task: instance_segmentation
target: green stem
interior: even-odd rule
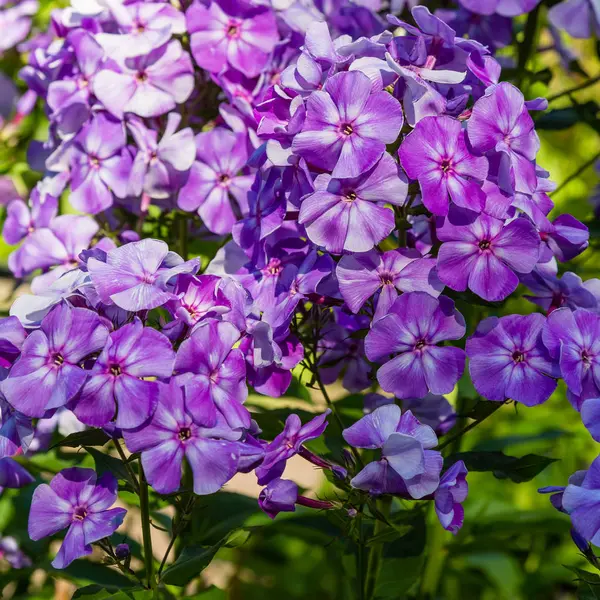
[[[178,215],[178,245],[180,250],[180,254],[183,259],[186,260],[188,259],[188,219],[186,214],[182,213]]]
[[[135,490],[138,495],[140,494],[140,486],[136,476],[131,467],[120,444],[119,440],[113,438],[113,441],[119,455],[131,479]]]
[[[139,466],[140,470],[140,495],[139,493],[142,527],[143,544],[144,554],[144,559],[146,571],[146,576],[148,587],[154,590],[156,589],[156,581],[154,575],[154,563],[152,547],[152,541],[150,525],[149,496],[148,498],[148,485],[144,473],[142,465],[140,460]]]
[[[429,535],[428,559],[422,575],[420,592],[419,597],[425,599],[434,597],[437,591],[439,583],[447,555],[444,546],[445,531],[438,522],[434,523]]]
[[[380,571],[383,554],[384,543],[380,542],[373,545],[370,551],[368,560],[365,587],[365,600],[372,600],[375,594],[377,579]],[[392,497],[385,497],[377,500],[378,510],[388,518],[391,507]],[[375,521],[373,538],[383,531],[386,526],[384,522],[379,519]]]
[[[358,593],[359,600],[365,600],[365,593],[366,589],[365,582],[365,547],[362,522],[362,510],[358,512],[360,515],[358,518],[359,537],[356,557],[357,565]]]
[[[523,42],[519,46],[517,70],[517,87],[522,89],[526,73],[527,65],[531,57],[535,52],[537,44],[538,30],[538,19],[541,5],[539,3],[534,10],[529,13],[525,26]]]
[[[587,88],[594,85],[600,81],[600,75],[599,75],[584,82],[576,86],[567,89],[547,98],[547,100],[549,103],[554,101],[564,96],[572,94]]]
[[[600,152],[599,152],[580,167],[573,173],[569,176],[551,193],[551,196],[554,197],[572,181],[578,177],[586,170],[590,167],[594,165],[600,158]]]

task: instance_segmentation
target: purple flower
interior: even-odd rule
[[[100,298],[106,304],[115,304],[121,308],[130,311],[149,310],[160,306],[173,299],[174,295],[165,288],[169,280],[179,273],[194,272],[199,268],[199,259],[183,262],[178,256],[170,254],[166,243],[158,240],[145,239],[138,242],[129,243],[107,252],[106,263],[91,257],[87,262],[87,267]],[[172,262],[179,263],[169,267]]]
[[[38,486],[34,492],[29,517],[28,533],[31,539],[36,541],[68,528],[62,545],[52,563],[53,567],[59,569],[67,567],[73,560],[92,553],[91,544],[111,535],[121,524],[127,511],[122,508],[110,508],[117,499],[117,480],[109,471],[98,479],[94,470],[74,467],[62,471],[53,478],[50,483]]]
[[[94,94],[107,110],[117,118],[122,119],[125,113],[132,113],[144,118],[157,117],[172,110],[189,98],[194,86],[193,67],[189,55],[183,50],[179,41],[174,40],[139,57],[120,59],[120,72],[108,69],[101,70],[95,77],[93,84]]]
[[[222,72],[230,65],[248,77],[257,77],[267,65],[270,55],[279,40],[279,35],[274,12],[261,7],[246,11],[238,11],[238,15],[228,15],[217,2],[211,1],[207,7],[195,1],[186,13],[188,31],[191,35],[190,40],[193,57],[199,66],[211,72]]]
[[[157,142],[157,132],[146,128],[140,119],[129,119],[128,127],[136,141],[138,147],[129,181],[129,195],[139,196],[144,192],[152,198],[164,199],[172,195],[182,186],[186,175],[194,162],[195,148],[193,133],[189,127],[176,132],[182,117],[177,113],[169,113],[165,130],[160,142]]]
[[[24,467],[15,461],[12,457],[28,450],[33,438],[34,433],[31,419],[14,410],[4,399],[0,397],[0,494],[4,488],[21,488],[31,483],[35,480]]]
[[[538,489],[538,493],[547,494],[551,494],[550,499],[551,503],[556,510],[567,513],[563,506],[563,497],[566,486],[547,486]],[[587,472],[587,470],[580,470],[572,474],[568,479],[568,483],[577,486],[581,486]]]
[[[30,200],[31,208],[21,199],[16,199],[10,202],[6,209],[6,216],[3,227],[2,235],[7,244],[13,245],[19,243],[21,240],[40,228],[48,227],[56,215],[58,208],[58,203],[57,198],[49,195],[42,194],[38,186],[35,187],[31,194]]]
[[[600,547],[600,457],[597,457],[591,464],[582,481],[577,483],[569,483],[563,494],[562,501],[563,508],[570,516],[574,528],[583,538]]]
[[[20,354],[22,347],[27,335],[25,330],[19,319],[14,316],[11,316],[0,319],[0,367],[7,369],[13,364]]]
[[[331,411],[327,409],[324,413],[315,417],[303,426],[298,415],[292,414],[287,417],[284,429],[271,443],[266,446],[264,459],[261,465],[256,470],[259,485],[264,485],[281,476],[288,460],[301,451],[303,444],[322,435],[328,424],[326,420]]]
[[[589,398],[593,399],[600,398],[600,315],[581,309],[573,311],[567,308],[561,308],[552,312],[548,317],[543,333],[543,341],[553,359],[559,361],[562,377],[568,387],[568,397],[577,409],[581,408],[582,402]],[[595,432],[596,427],[594,422],[596,402],[591,402],[582,414],[583,421],[588,428],[592,426]]]
[[[102,352],[97,359],[81,392],[75,399],[73,409],[79,420],[88,425],[102,427],[111,421],[116,414],[115,426],[128,430],[137,427],[151,416],[158,400],[161,383],[142,379],[146,377],[168,378],[172,374],[175,355],[170,341],[165,335],[149,327],[144,327],[137,316],[134,321],[111,333]]]
[[[400,206],[405,202],[407,190],[406,178],[401,178],[397,165],[390,155],[385,154],[373,168],[358,177],[342,179],[336,179],[326,174],[319,175],[315,180],[315,191],[302,199],[298,222],[304,225],[311,241],[335,254],[340,254],[344,251],[361,252],[370,250],[392,232],[395,224],[393,210],[383,205],[387,203]]]
[[[441,453],[430,449],[437,445],[437,437],[430,427],[422,424],[408,411],[402,414],[400,408],[393,403],[378,408],[343,431],[343,436],[347,443],[356,448],[375,449],[382,449],[382,459],[369,463],[350,481],[354,488],[365,490],[374,495],[389,493],[401,495],[418,499],[433,493],[439,485],[439,477],[443,463]]]
[[[437,270],[440,280],[454,290],[463,291],[468,288],[483,299],[490,301],[502,300],[512,293],[518,285],[519,279],[515,273],[530,273],[539,259],[540,245],[539,236],[531,222],[524,218],[518,218],[505,225],[503,221],[482,213],[472,223],[455,225],[448,219],[437,230],[437,236],[443,242],[438,254]]]
[[[54,308],[43,320],[39,330],[33,331],[23,343],[21,355],[12,367],[7,378],[0,385],[2,392],[11,405],[21,412],[32,417],[43,417],[46,411],[63,406],[75,396],[85,382],[87,374],[79,365],[87,357],[103,348],[108,336],[107,324],[95,313],[83,308],[73,308],[64,302]]]
[[[466,344],[466,351],[469,358],[469,371],[474,385],[478,393],[490,400],[501,401],[509,398],[529,406],[534,406],[545,402],[555,390],[557,384],[555,378],[560,377],[560,372],[557,362],[552,359],[542,341],[542,333],[546,320],[541,314],[523,315],[511,315],[500,318],[490,317],[480,323],[473,337],[469,338]]]
[[[21,551],[17,542],[12,536],[0,536],[0,558],[5,559],[13,569],[21,569],[31,567],[32,563],[31,559]]]
[[[403,124],[403,116],[400,103],[385,91],[373,91],[369,77],[358,71],[338,73],[328,79],[323,89],[312,93],[307,100],[306,118],[302,131],[293,138],[292,150],[316,167],[330,171],[333,178],[359,177],[374,166],[384,153],[386,144],[391,144],[397,139]]]
[[[463,461],[461,460],[452,465],[441,477],[439,486],[434,495],[435,510],[439,520],[443,527],[455,535],[462,526],[464,518],[464,510],[461,503],[466,499],[468,492],[468,485],[466,479],[468,471]]]
[[[0,42],[0,56],[7,50],[11,49],[25,39],[30,31],[32,20],[32,16],[38,12],[39,6],[37,0],[25,0],[14,3],[14,7],[0,8],[0,30],[4,33]]]
[[[186,407],[190,405],[187,388],[185,390],[173,381],[169,386],[163,386],[157,407],[151,420],[135,430],[123,432],[126,445],[131,452],[141,452],[144,471],[149,482],[156,491],[162,494],[168,494],[179,490],[182,473],[182,462],[185,457],[191,467],[193,475],[193,489],[195,494],[202,495],[216,493],[237,471],[238,461],[240,453],[236,442],[240,437],[240,432],[233,432],[220,417],[213,427],[203,427],[196,424]]]
[[[174,370],[179,384],[193,384],[195,394],[188,396],[187,409],[197,424],[209,427],[215,426],[217,417],[217,408],[231,428],[250,428],[250,415],[243,405],[247,397],[246,370],[244,357],[240,349],[233,347],[240,338],[240,332],[231,323],[210,319],[199,324],[194,330],[189,338],[182,343],[178,350]]]
[[[475,13],[482,15],[491,15],[495,13],[507,17],[513,17],[530,12],[539,4],[540,0],[458,0],[462,6]]]
[[[247,147],[242,136],[220,126],[210,131],[201,133],[196,136],[196,160],[192,165],[187,181],[180,190],[177,204],[182,210],[191,211],[197,210],[207,228],[214,233],[222,235],[230,233],[237,218],[231,203],[231,195],[235,199],[243,214],[247,211],[248,205],[246,196],[254,178],[253,176],[240,174],[248,159]]]
[[[124,198],[127,193],[128,181],[132,166],[131,156],[125,148],[126,138],[124,124],[104,113],[99,113],[82,130],[75,139],[75,152],[71,165],[71,192],[69,200],[77,210],[94,214],[102,211],[113,205],[113,193],[120,198]]]
[[[509,160],[511,183],[515,191],[531,194],[535,193],[537,186],[537,179],[534,161],[540,146],[539,139],[534,128],[534,123],[525,105],[523,94],[510,83],[504,82],[488,88],[485,95],[475,103],[467,125],[468,137],[475,151],[484,153],[491,152],[500,152]]]
[[[273,520],[279,512],[294,512],[299,493],[297,484],[292,481],[277,478],[270,481],[266,487],[261,490],[258,499],[258,503],[261,509]]]
[[[466,133],[460,121],[447,116],[424,117],[416,124],[415,128],[405,139],[400,147],[399,154],[402,165],[409,177],[419,181],[423,204],[435,215],[447,215],[449,206],[448,195],[456,205],[480,213],[485,205],[485,194],[481,188],[481,182],[486,178],[488,171],[488,162],[484,156],[476,156],[469,150],[466,139]]]
[[[566,31],[571,37],[585,39],[600,35],[600,11],[596,0],[566,0],[553,6],[549,9],[548,16],[549,21],[557,28]]]
[[[540,236],[545,245],[539,262],[546,262],[550,257],[555,256],[557,260],[563,262],[571,260],[583,252],[589,246],[589,231],[586,225],[585,225],[571,215],[567,214],[559,215],[553,222],[547,220],[539,224]]]
[[[436,259],[424,257],[416,250],[402,248],[382,253],[372,251],[364,254],[348,255],[342,257],[336,269],[336,273],[342,297],[352,312],[356,314],[370,297],[378,292],[374,320],[384,316],[401,292],[423,291],[437,298],[443,287],[435,272]]]
[[[420,422],[433,428],[437,435],[445,435],[456,423],[457,415],[454,408],[444,396],[429,393],[423,399],[402,399],[401,406],[403,410],[410,410],[413,414]]]
[[[450,346],[436,346],[442,341],[459,339],[464,336],[466,329],[464,319],[451,300],[442,295],[438,300],[423,292],[403,293],[391,306],[388,314],[375,322],[365,340],[365,351],[369,360],[386,363],[377,371],[377,378],[382,388],[400,398],[423,398],[429,391],[435,394],[445,394],[451,392],[463,372],[465,356],[463,349]]]

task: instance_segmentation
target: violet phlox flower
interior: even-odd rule
[[[430,427],[422,424],[408,411],[402,413],[398,405],[390,404],[378,408],[343,431],[343,436],[347,443],[356,448],[381,449],[382,459],[367,464],[350,482],[353,487],[367,491],[374,495],[390,493],[418,499],[431,494],[438,488],[443,461],[441,453],[432,449],[437,445],[437,437]]]
[[[322,90],[315,91],[307,99],[306,119],[302,131],[294,137],[291,149],[317,168],[330,171],[333,178],[357,177],[374,167],[385,151],[385,145],[395,141],[403,125],[403,116],[400,103],[385,91],[373,91],[369,78],[359,71],[339,72],[328,79]]]
[[[24,341],[20,357],[11,368],[8,377],[0,384],[0,388],[10,404],[22,413],[32,417],[43,417],[47,410],[58,408],[72,400],[87,379],[87,373],[80,365],[84,359],[103,348],[109,334],[106,322],[93,311],[83,308],[73,308],[64,302],[52,309],[42,321],[40,328],[32,332]]]
[[[163,334],[149,327],[145,327],[137,316],[132,322],[111,333],[93,367],[88,373],[88,379],[75,400],[73,409],[79,420],[88,425],[99,427],[106,425],[116,416],[115,425],[120,428],[129,429],[137,427],[153,414],[160,392],[161,382],[145,380],[144,378],[168,378],[172,375],[175,356],[170,340]]]
[[[490,400],[503,401],[508,398],[529,406],[534,406],[545,402],[555,390],[557,385],[556,379],[561,376],[557,361],[551,357],[542,340],[542,333],[546,323],[544,316],[539,314],[525,315],[511,315],[499,318],[489,317],[480,323],[475,333],[466,343],[466,351],[469,358],[469,371],[474,385],[478,393]]]
[[[104,262],[91,257],[86,263],[93,283],[101,300],[106,304],[115,304],[121,308],[131,311],[147,310],[158,307],[175,298],[174,294],[168,288],[169,281],[180,273],[195,273],[199,267],[199,258],[185,262],[177,255],[169,252],[167,244],[161,240],[145,239],[138,242],[132,242],[109,251]]]
[[[331,411],[327,409],[324,413],[315,417],[303,426],[300,419],[296,414],[292,414],[287,417],[284,429],[271,443],[266,446],[264,459],[262,463],[256,470],[259,485],[264,485],[281,476],[289,459],[304,450],[303,444],[322,435],[328,424],[326,420]]]
[[[464,368],[465,354],[462,349],[451,346],[437,346],[441,341],[461,339],[464,335],[466,328],[464,319],[449,298],[441,296],[437,299],[423,292],[409,292],[401,295],[390,308],[388,314],[375,322],[365,339],[365,352],[369,360],[385,363],[378,369],[377,378],[382,388],[400,398],[422,398],[429,392],[436,394],[445,394],[452,391]]]
[[[182,476],[182,465],[184,457],[192,468],[194,494],[202,495],[216,493],[237,471],[240,453],[238,441],[243,434],[239,431],[234,431],[227,425],[222,416],[218,417],[213,426],[208,427],[197,424],[188,410],[190,403],[189,390],[188,386],[180,387],[173,379],[170,384],[163,387],[156,409],[151,419],[136,430],[123,431],[125,442],[130,452],[141,452],[142,465],[148,481],[156,491],[162,494],[172,493],[179,489]]]
[[[296,505],[300,505],[321,510],[327,510],[335,507],[332,502],[314,499],[305,497],[299,494],[298,485],[292,481],[276,478],[268,483],[266,487],[262,489],[259,495],[258,500],[259,507],[273,520],[279,512],[295,512]]]
[[[112,473],[107,472],[98,479],[94,470],[74,467],[62,471],[55,476],[49,484],[43,484],[37,487],[33,495],[28,528],[30,538],[36,541],[68,528],[62,545],[52,563],[54,568],[61,569],[66,567],[74,560],[92,553],[92,544],[111,535],[121,524],[127,511],[122,508],[111,508],[117,499],[117,481]]]
[[[466,478],[468,472],[464,463],[461,459],[451,466],[448,470],[444,472],[440,480],[439,486],[434,495],[435,510],[439,520],[443,527],[455,535],[462,526],[464,518],[464,510],[461,503],[466,499],[468,492],[468,486]]]

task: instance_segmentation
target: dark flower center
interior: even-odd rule
[[[524,362],[525,358],[525,356],[523,352],[519,351],[515,351],[512,355],[512,359],[513,359],[515,363],[519,363]]]
[[[588,365],[591,363],[591,358],[587,352],[586,350],[585,350],[581,352],[581,357],[582,361]]]
[[[57,353],[53,355],[52,358],[53,363],[57,366],[59,366],[63,365],[64,361],[64,357],[59,353]]]
[[[491,245],[491,241],[487,240],[481,240],[478,245],[481,250],[487,250],[489,249]]]
[[[343,123],[341,126],[341,130],[343,134],[348,136],[352,134],[354,130],[351,124],[347,123]]]
[[[440,164],[440,166],[443,172],[446,173],[451,169],[451,163],[450,159],[443,159]]]
[[[415,345],[415,350],[421,350],[427,345],[425,340],[421,339]]]
[[[353,202],[357,198],[357,194],[353,191],[347,191],[344,196],[345,200],[349,202]]]
[[[138,72],[135,77],[136,81],[137,81],[140,83],[147,81],[148,77],[146,73],[144,72]]]
[[[226,31],[226,35],[229,37],[234,37],[238,35],[239,28],[237,24],[233,23],[230,23]]]
[[[85,507],[79,506],[74,509],[73,515],[73,519],[80,521],[82,521],[86,518],[87,514],[87,510]]]
[[[282,268],[281,264],[281,260],[277,258],[272,258],[269,262],[263,269],[263,273],[266,275],[277,275],[281,272]]]
[[[392,285],[393,283],[393,278],[391,274],[386,272],[380,274],[380,281],[381,281],[383,285]]]
[[[229,174],[225,173],[223,173],[219,175],[218,180],[221,185],[226,185],[229,183],[230,179],[230,178]]]
[[[91,167],[95,169],[99,168],[100,164],[100,159],[93,155],[89,157],[89,162]]]
[[[186,427],[183,428],[178,431],[178,437],[180,441],[185,441],[191,438],[191,429]]]
[[[122,371],[120,366],[115,364],[113,365],[111,365],[109,370],[112,375],[116,377],[122,374]]]

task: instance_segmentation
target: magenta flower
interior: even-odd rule
[[[240,332],[230,323],[211,319],[199,324],[190,337],[181,344],[178,351],[174,368],[178,383],[188,385],[193,385],[194,393],[187,398],[187,409],[197,424],[209,427],[215,426],[218,411],[224,416],[227,423],[231,428],[250,428],[250,415],[243,405],[247,397],[246,370],[244,357],[240,349],[233,347],[240,338]]]
[[[131,154],[125,149],[126,138],[124,124],[104,113],[99,113],[82,130],[75,139],[75,151],[71,165],[71,193],[69,198],[74,207],[80,211],[94,214],[109,208],[113,203],[113,194],[120,198],[127,196],[129,176],[132,168]]]
[[[109,423],[116,414],[115,425],[120,428],[132,429],[139,426],[152,415],[158,401],[161,383],[142,379],[146,377],[168,378],[172,374],[175,355],[170,341],[165,335],[149,327],[145,327],[137,317],[134,321],[111,333],[103,350],[97,359],[82,390],[75,400],[73,410],[80,421],[88,425],[101,427]]]
[[[0,318],[0,367],[9,368],[19,356],[24,342],[26,338],[27,334],[20,320],[14,316]]]
[[[371,82],[367,76],[358,71],[336,73],[327,80],[323,89],[312,93],[307,100],[305,121],[302,131],[293,138],[292,149],[309,163],[319,169],[330,171],[333,178],[358,177],[373,167],[383,155],[386,144],[392,143],[397,139],[403,124],[403,116],[400,103],[385,91],[373,92]]]
[[[397,398],[423,398],[429,391],[435,394],[445,394],[451,392],[463,372],[465,357],[463,349],[450,346],[436,346],[442,341],[459,339],[464,336],[466,329],[464,319],[451,300],[443,296],[437,299],[423,292],[409,292],[401,295],[390,308],[388,314],[374,323],[365,340],[365,350],[367,358],[372,361],[386,363],[377,371],[377,378],[383,390],[393,393]]]
[[[400,408],[393,403],[378,408],[343,431],[343,436],[347,443],[356,448],[381,449],[382,459],[368,463],[350,482],[354,488],[365,490],[374,495],[390,493],[418,499],[433,493],[438,487],[443,461],[441,453],[431,449],[437,445],[437,436],[429,426],[422,425],[409,410],[402,414]]]
[[[259,485],[264,485],[281,476],[285,468],[287,461],[295,455],[302,451],[303,444],[322,435],[328,424],[326,420],[331,411],[327,409],[324,413],[315,417],[303,426],[300,419],[296,414],[292,414],[287,417],[284,429],[271,443],[266,446],[264,459],[261,465],[256,470]]]
[[[148,481],[156,491],[162,494],[168,494],[179,490],[182,474],[182,463],[185,457],[193,471],[193,490],[195,494],[202,495],[216,493],[237,471],[240,451],[236,442],[241,434],[230,429],[223,421],[222,417],[216,422],[214,427],[202,427],[196,424],[185,407],[190,403],[184,397],[184,389],[174,382],[167,386],[163,386],[159,401],[151,420],[135,430],[123,432],[126,445],[131,452],[141,452],[142,464]]]
[[[315,181],[315,191],[303,198],[298,221],[306,227],[307,234],[312,242],[335,254],[340,254],[344,251],[363,252],[370,250],[391,233],[395,225],[393,210],[383,205],[387,203],[400,206],[405,202],[407,190],[406,178],[401,178],[397,165],[390,155],[385,154],[373,168],[358,177],[349,179],[336,179],[326,174],[318,175]]]
[[[447,116],[424,117],[416,124],[415,128],[405,139],[400,147],[399,154],[402,166],[410,178],[418,180],[421,188],[423,204],[435,215],[447,215],[449,206],[448,194],[456,205],[479,213],[485,206],[486,195],[480,187],[488,174],[488,160],[482,156],[475,156],[469,149],[466,139],[466,133],[460,121]]]
[[[91,544],[111,535],[121,524],[127,511],[122,508],[110,508],[117,500],[117,481],[110,471],[98,479],[94,470],[74,467],[61,471],[47,484],[39,485],[34,492],[29,517],[28,531],[31,539],[36,541],[68,528],[62,545],[52,563],[54,568],[61,569],[67,567],[73,560],[92,553]]]
[[[423,291],[437,298],[444,287],[437,277],[435,269],[436,262],[434,258],[422,257],[418,250],[401,248],[383,253],[372,251],[367,253],[343,256],[336,269],[336,273],[342,297],[352,312],[356,314],[373,294],[378,293],[374,320],[384,316],[401,292]]]
[[[468,492],[468,485],[466,479],[468,471],[463,461],[461,460],[452,465],[441,477],[439,486],[434,495],[435,510],[439,520],[443,527],[455,535],[462,526],[464,518],[464,510],[461,503],[466,499]]]
[[[510,83],[504,82],[488,88],[484,96],[475,103],[467,125],[468,137],[475,151],[484,153],[493,152],[503,153],[509,161],[511,183],[515,191],[531,194],[535,193],[537,186],[537,179],[534,161],[540,146],[540,142],[534,128],[534,123],[525,105],[523,94]]]
[[[183,262],[180,257],[176,257],[180,263],[170,267],[163,266],[169,254],[168,246],[164,241],[145,239],[138,242],[129,243],[109,251],[104,262],[92,257],[87,262],[87,267],[100,298],[106,304],[115,304],[121,308],[131,311],[148,310],[158,307],[173,299],[175,295],[166,289],[167,282],[179,273],[193,273],[199,268],[199,259]]]
[[[194,87],[193,67],[189,55],[183,50],[179,41],[173,40],[140,57],[121,59],[120,64],[120,72],[103,68],[94,78],[93,89],[95,95],[108,111],[121,120],[126,112],[146,118],[159,116],[170,111],[188,99]]]
[[[210,131],[201,133],[196,136],[196,160],[192,165],[187,181],[180,190],[177,204],[182,210],[191,211],[197,210],[204,223],[211,232],[223,235],[230,233],[238,218],[231,202],[232,195],[242,213],[247,212],[248,206],[246,196],[255,177],[240,173],[248,158],[247,146],[244,137],[219,126]]]
[[[274,13],[264,8],[253,9],[233,15],[227,14],[216,1],[211,1],[207,7],[199,2],[194,2],[187,12],[186,16],[193,57],[200,67],[215,73],[224,71],[229,65],[251,79],[260,74],[267,65],[270,55],[280,38]]]
[[[490,301],[501,301],[515,290],[520,280],[515,273],[525,274],[531,272],[538,261],[540,249],[540,237],[531,222],[525,218],[518,218],[505,225],[503,221],[482,213],[473,222],[462,225],[453,225],[447,218],[442,227],[437,228],[437,236],[443,242],[438,254],[437,270],[440,280],[454,290],[463,291],[468,288],[483,299]]]
[[[14,199],[6,206],[6,215],[2,231],[2,235],[7,244],[14,245],[18,243],[39,228],[47,227],[57,214],[58,206],[58,201],[56,197],[44,194],[40,192],[39,185],[32,192],[30,198],[31,209],[22,199]]]
[[[477,392],[489,400],[502,401],[509,398],[529,406],[534,406],[545,402],[557,387],[556,378],[561,377],[557,362],[552,359],[542,340],[542,331],[546,321],[543,315],[532,314],[527,316],[511,315],[500,318],[490,317],[480,323],[475,333],[466,343],[466,351],[469,358],[469,372]]]
[[[24,340],[20,357],[13,365],[6,380],[0,384],[0,388],[10,404],[19,411],[31,417],[43,417],[46,411],[63,406],[75,396],[85,382],[87,374],[79,365],[85,358],[102,349],[108,336],[108,329],[104,321],[95,312],[82,308],[73,308],[63,302],[55,307],[42,321],[40,329],[34,331]]]

